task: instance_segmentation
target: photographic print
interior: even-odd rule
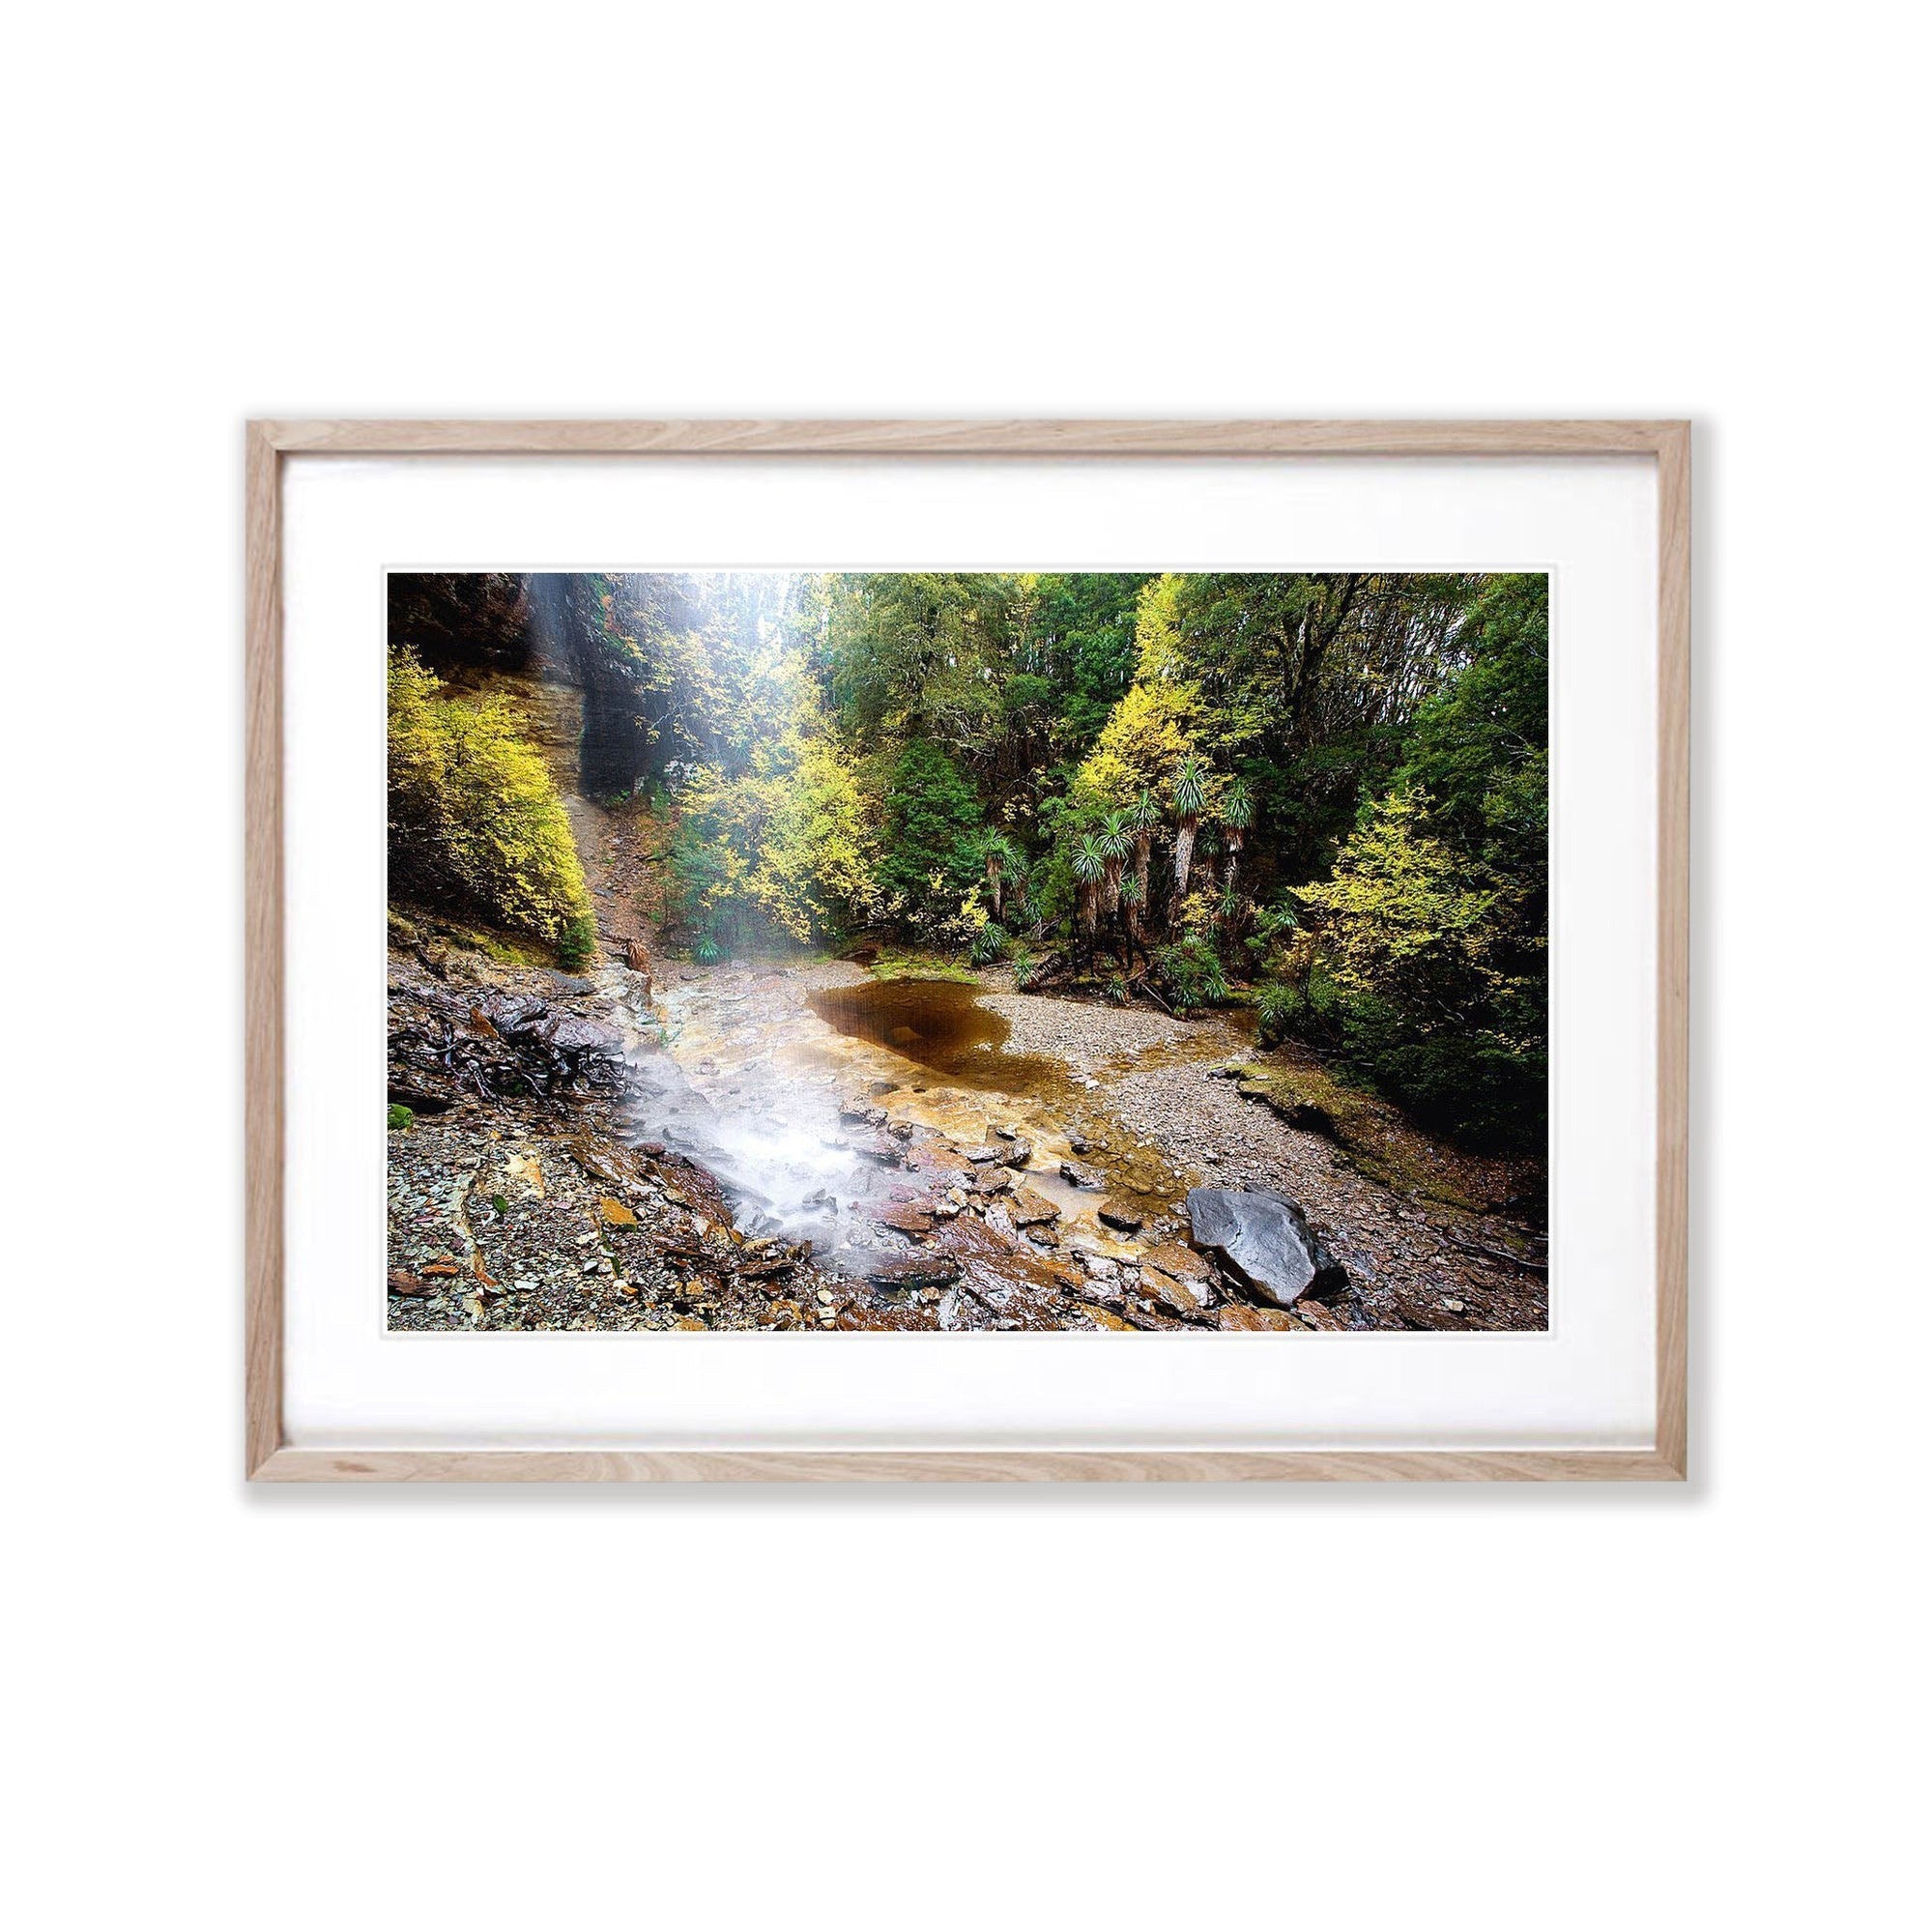
[[[1547,1326],[1548,581],[1543,574],[760,571],[391,573],[388,583],[388,1318],[402,1330],[1348,1332],[1542,1330]]]

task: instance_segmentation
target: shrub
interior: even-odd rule
[[[974,966],[986,965],[1000,959],[1008,941],[1008,935],[998,923],[990,921],[975,932],[970,942],[969,957]]]
[[[559,961],[567,971],[575,972],[591,963],[596,954],[597,930],[594,918],[587,913],[570,919],[558,944]]]
[[[1154,959],[1154,972],[1172,1003],[1178,1010],[1195,1010],[1226,1001],[1230,992],[1219,956],[1203,937],[1187,937],[1175,944],[1158,949]]]
[[[1345,1063],[1404,1105],[1423,1125],[1457,1135],[1476,1144],[1525,1153],[1541,1150],[1545,1136],[1547,1056],[1540,1041],[1493,1027],[1474,1026],[1418,1036],[1409,1014],[1374,996],[1352,996],[1343,1003],[1341,1028]],[[1526,1034],[1538,1017],[1524,1014]]]
[[[1264,1045],[1278,1045],[1290,1031],[1301,1003],[1296,989],[1276,980],[1263,986],[1257,1004],[1258,1035]]]
[[[1342,1000],[1335,982],[1317,959],[1304,958],[1299,962],[1303,976],[1297,979],[1270,979],[1263,984],[1257,1003],[1259,1037],[1264,1046],[1278,1045],[1291,1034],[1322,1045],[1335,1045],[1341,1038]]]
[[[443,696],[436,679],[405,649],[390,652],[388,674],[388,801],[390,892],[461,909],[561,947],[575,921],[591,919],[591,905],[566,818],[543,759],[516,732],[514,716],[505,699],[474,702]]]
[[[387,1111],[387,1126],[389,1131],[405,1131],[412,1125],[414,1117],[413,1110],[403,1104],[389,1104]]]

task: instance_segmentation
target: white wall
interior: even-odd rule
[[[1594,1926],[1902,1922],[1922,1737],[1921,1454],[1929,1275],[1914,1198],[1923,1195],[1925,583],[1922,23],[1874,4],[1802,14],[1712,7],[732,9],[420,8],[41,10],[14,30],[9,112],[9,615],[10,972],[5,1234],[14,1753],[25,1772],[7,1880],[31,1926],[1025,1925]],[[246,1494],[239,1483],[239,421],[247,414],[1690,414],[1699,420],[1696,1483],[1674,1492]]]

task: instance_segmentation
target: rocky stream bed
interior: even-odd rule
[[[1541,1240],[1512,1205],[1513,1172],[1433,1147],[1385,1110],[1356,1110],[1341,1124],[1258,1068],[1253,1043],[1226,1017],[1185,1023],[1149,1011],[1019,995],[995,972],[976,986],[876,982],[856,966],[674,967],[656,986],[627,941],[590,979],[501,964],[481,953],[403,939],[389,956],[389,1099],[411,1117],[389,1135],[389,1321],[391,1328],[1264,1331],[1543,1328],[1547,1307]]]

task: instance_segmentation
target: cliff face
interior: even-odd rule
[[[598,593],[599,578],[557,573],[398,573],[389,577],[389,636],[391,647],[405,646],[440,678],[460,692],[509,697],[525,734],[541,753],[561,792],[597,798],[629,792],[649,768],[652,741],[647,665],[627,640],[615,633],[608,600]]]
[[[526,579],[537,635],[549,665],[574,684],[581,695],[577,787],[585,796],[599,798],[627,793],[649,769],[652,740],[648,665],[633,642],[620,631],[614,591],[594,575],[539,573]]]
[[[406,646],[437,677],[467,688],[477,672],[515,673],[531,672],[538,653],[533,606],[527,577],[508,573],[395,573],[388,578],[389,641],[391,647]]]

